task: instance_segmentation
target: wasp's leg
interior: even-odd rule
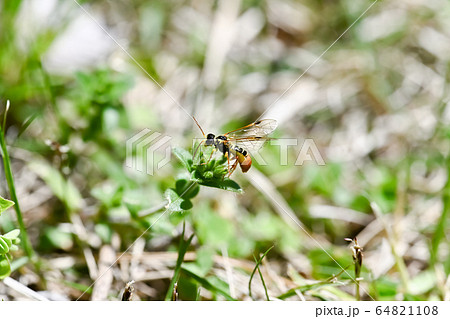
[[[228,147],[227,154],[227,168],[229,174],[230,171],[230,151]]]
[[[217,148],[214,148],[213,151],[212,151],[210,156],[207,162],[205,163],[200,164],[202,165],[207,165],[211,160],[213,156],[217,150]]]
[[[227,153],[226,151],[225,155],[227,158],[227,174],[223,175],[223,179],[227,176],[229,177],[231,175],[235,168],[237,161],[237,159],[231,166],[230,163],[230,155],[231,153],[229,149],[227,149]]]
[[[198,151],[201,145],[205,143],[205,140],[202,140],[196,148],[193,154],[193,158],[192,156],[193,161],[194,161]]]
[[[230,178],[231,175],[235,170],[237,166],[238,162],[237,158],[234,163],[232,165],[231,169],[228,170],[230,171],[226,174],[229,175],[226,177]]]

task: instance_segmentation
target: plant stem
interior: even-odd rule
[[[397,249],[397,243],[392,228],[385,220],[380,208],[375,202],[371,201],[371,207],[376,217],[381,223],[386,231],[387,239],[391,248],[391,252],[394,258],[396,267],[397,267],[402,283],[403,289],[404,294],[409,291],[409,275],[404,261],[402,257],[398,254]]]
[[[266,297],[267,301],[270,301],[270,297],[269,297],[267,288],[262,274],[260,268],[258,264],[257,269],[260,276],[260,278],[262,282]]]
[[[438,222],[432,239],[432,243],[431,256],[430,261],[431,265],[435,265],[438,260],[438,252],[440,244],[445,235],[446,225],[448,217],[450,214],[450,155],[448,155],[447,160],[447,182],[443,190],[442,197],[443,206],[443,210]]]
[[[11,199],[15,204],[14,206],[21,233],[23,247],[26,254],[31,261],[33,261],[35,254],[28,236],[25,225],[23,219],[15,189],[14,179],[11,167],[10,158],[7,149],[4,134],[5,136],[6,113],[9,107],[9,102],[8,100],[2,127],[0,129],[0,143],[2,152],[3,160],[5,175],[10,193]]]
[[[355,298],[357,301],[361,301],[360,290],[360,284],[358,280],[356,282],[356,290],[355,294],[356,294]]]
[[[184,257],[187,250],[194,236],[194,234],[191,235],[186,241],[184,240],[185,230],[185,222],[183,222],[183,229],[180,240],[180,245],[176,265],[174,270],[174,274],[170,283],[169,286],[165,299],[165,301],[169,301],[172,300],[173,295],[174,291],[174,288],[179,279],[181,267],[184,260]]]
[[[261,275],[260,269],[259,271],[259,266],[264,258],[274,246],[271,246],[260,258],[260,259],[256,261],[256,263],[255,267],[252,272],[250,276],[248,287],[249,293],[249,295],[252,299],[251,284],[253,277],[257,270],[258,270]],[[266,287],[263,279],[262,278],[262,274],[261,277],[265,291],[267,299],[269,300],[269,299]]]

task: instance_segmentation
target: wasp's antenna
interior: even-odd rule
[[[204,137],[206,138],[206,136],[204,132],[198,122],[195,118],[196,117],[192,117],[197,125],[201,131]]]
[[[196,148],[193,154],[192,158],[195,159],[197,152],[202,144],[204,144],[205,140],[204,140],[200,142]]]

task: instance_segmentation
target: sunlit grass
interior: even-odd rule
[[[0,99],[11,100],[12,107],[2,119],[0,138],[4,171],[1,195],[14,201],[15,219],[11,209],[0,217],[0,235],[20,227],[21,243],[11,253],[12,241],[4,241],[2,248],[13,257],[7,276],[36,278],[29,287],[46,291],[45,278],[57,273],[60,280],[51,287],[68,299],[91,298],[102,247],[109,246],[119,255],[126,252],[111,269],[115,274],[103,299],[120,299],[120,292],[127,282],[135,281],[134,300],[426,300],[443,299],[450,294],[445,281],[450,273],[448,230],[450,184],[448,103],[449,63],[444,42],[431,39],[447,39],[446,21],[447,3],[419,4],[407,8],[400,3],[379,1],[323,55],[322,54],[372,2],[330,1],[276,2],[243,1],[233,14],[205,0],[174,5],[160,0],[148,2],[81,2],[85,9],[95,15],[139,64],[128,57],[102,30],[72,24],[82,11],[56,4],[49,17],[32,30],[35,20],[22,17],[30,9],[24,1],[5,1],[0,10]],[[263,114],[280,122],[274,136],[289,143],[286,153],[276,144],[265,146],[261,153],[267,164],[255,163],[246,175],[238,169],[229,177],[228,160],[212,146],[191,147],[192,137],[199,132],[189,116],[194,116],[214,133],[228,132],[254,120]],[[172,161],[151,175],[126,166],[126,141],[144,128],[171,137]],[[304,139],[313,138],[327,165],[294,165]],[[350,250],[345,238],[356,238],[363,250]],[[54,49],[66,41],[64,58]],[[66,34],[88,31],[76,34],[77,43],[71,43]],[[261,185],[255,185],[250,176],[262,176]],[[31,267],[39,254],[42,267]],[[238,26],[238,32],[221,34]],[[166,150],[157,149],[155,159]],[[63,59],[66,66],[55,67]]]

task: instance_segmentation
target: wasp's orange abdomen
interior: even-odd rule
[[[239,162],[241,169],[243,173],[247,172],[250,168],[252,164],[252,160],[250,156],[251,155],[246,155],[243,161],[241,162]]]

